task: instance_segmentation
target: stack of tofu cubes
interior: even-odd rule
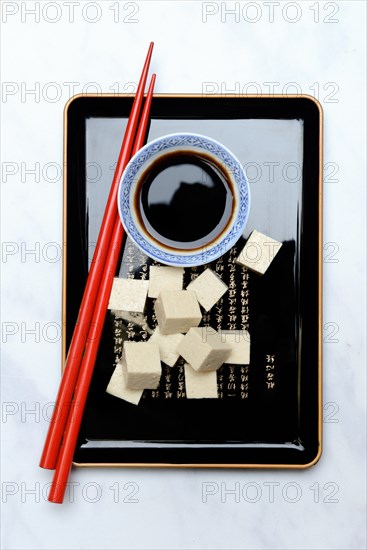
[[[137,405],[145,389],[156,389],[160,381],[162,370],[161,362],[173,368],[181,355],[184,361],[186,397],[190,399],[217,398],[217,370],[225,363],[235,365],[250,364],[250,336],[246,330],[218,331],[209,326],[199,326],[202,320],[202,309],[207,312],[226,294],[228,287],[215,272],[208,267],[183,290],[184,268],[154,265],[150,267],[149,280],[127,279],[115,278],[110,298],[109,307],[117,317],[140,324],[144,323],[144,311],[147,299],[153,299],[157,326],[147,341],[143,342],[124,341],[122,358],[117,365],[107,388],[108,393]],[[247,267],[244,260],[244,250],[236,261]],[[267,269],[261,264],[261,272]]]
[[[187,398],[217,398],[217,377],[216,372],[224,363],[239,364],[249,364],[249,334],[245,331],[226,331],[218,332],[211,327],[198,327],[202,320],[201,306],[207,312],[227,292],[228,287],[211,269],[207,269],[195,279],[183,291],[183,281],[184,269],[165,266],[150,266],[149,280],[127,279],[115,278],[110,299],[109,307],[118,317],[136,322],[140,321],[143,315],[147,298],[155,298],[154,309],[158,325],[147,342],[125,341],[121,358],[107,388],[107,392],[137,405],[145,389],[156,389],[159,384],[162,370],[161,362],[173,368],[181,355],[185,361],[185,385]]]

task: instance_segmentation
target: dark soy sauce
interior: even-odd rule
[[[161,157],[141,176],[135,199],[135,206],[141,222],[148,232],[154,239],[170,248],[179,249],[194,249],[211,242],[219,236],[226,228],[231,218],[234,205],[234,198],[231,182],[223,167],[215,163],[211,157],[201,154],[185,151],[171,152]]]

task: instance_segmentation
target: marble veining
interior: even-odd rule
[[[2,449],[2,547],[8,549],[166,549],[365,549],[364,485],[365,462],[365,314],[364,309],[365,179],[362,172],[363,69],[365,61],[363,30],[366,7],[362,1],[317,2],[319,13],[306,2],[295,2],[293,7],[275,6],[273,23],[265,2],[257,2],[258,9],[238,2],[241,11],[229,14],[229,4],[217,2],[97,2],[86,8],[87,2],[76,3],[73,19],[66,2],[39,3],[39,18],[26,12],[35,2],[2,2],[3,25],[1,30],[3,87],[1,130],[5,139],[2,144]],[[37,466],[60,376],[61,340],[61,269],[62,231],[62,112],[71,91],[132,91],[150,39],[156,41],[151,70],[157,71],[157,92],[240,93],[269,92],[269,82],[279,94],[295,81],[303,93],[318,94],[325,113],[325,163],[331,163],[325,169],[324,243],[331,243],[324,264],[324,325],[331,323],[324,330],[324,454],[319,464],[307,471],[164,470],[74,469],[64,506],[49,505],[46,495],[51,475]]]

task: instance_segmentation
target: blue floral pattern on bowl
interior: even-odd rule
[[[118,193],[118,207],[121,220],[128,235],[146,255],[166,265],[187,267],[204,264],[213,261],[229,250],[242,235],[248,218],[250,205],[250,194],[248,182],[244,171],[238,159],[224,146],[211,138],[197,134],[178,133],[164,136],[153,141],[144,146],[129,162],[122,176]],[[177,251],[164,250],[164,244],[161,248],[147,238],[138,228],[132,215],[130,203],[131,196],[137,182],[137,175],[148,161],[154,156],[164,151],[187,147],[205,151],[214,155],[223,162],[230,173],[238,190],[239,203],[236,216],[229,228],[223,235],[220,240],[198,250],[192,251],[187,250]]]

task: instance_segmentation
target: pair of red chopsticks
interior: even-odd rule
[[[53,503],[62,503],[72,462],[90,384],[98,351],[112,286],[116,270],[123,237],[123,229],[117,210],[117,192],[123,171],[131,157],[143,146],[148,125],[151,104],[156,75],[152,75],[142,114],[139,123],[144,97],[144,93],[153,47],[153,41],[149,48],[128,122],[102,222],[96,247],[90,268],[81,304],[55,406],[45,443],[40,463],[41,468],[56,469],[48,498]]]

